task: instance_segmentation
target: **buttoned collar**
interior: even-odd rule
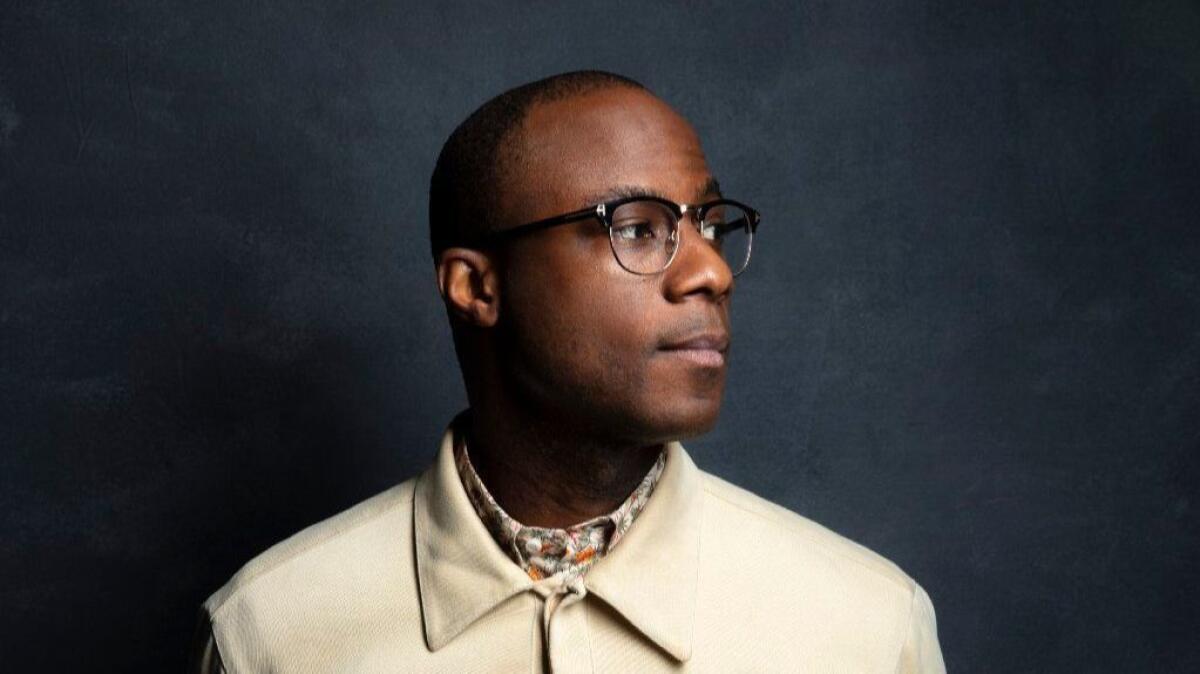
[[[594,564],[582,581],[585,588],[622,615],[629,623],[679,661],[691,658],[702,514],[701,474],[679,442],[667,443],[665,467],[652,496],[619,545]],[[426,640],[431,651],[442,648],[475,621],[512,596],[527,591],[541,591],[546,581],[534,582],[500,549],[477,515],[463,487],[453,459],[453,423],[444,435],[435,462],[418,480],[414,497],[414,531],[419,589]]]

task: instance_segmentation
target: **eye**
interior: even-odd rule
[[[745,229],[747,225],[747,218],[743,216],[736,216],[730,221],[726,223],[726,215],[709,215],[702,224],[700,230],[702,237],[709,241],[720,242],[732,233]]]
[[[623,240],[654,239],[656,235],[653,225],[647,221],[644,220],[640,221],[626,221],[619,224],[614,223],[613,228],[613,234],[615,238]]]

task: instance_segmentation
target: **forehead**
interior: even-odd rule
[[[518,134],[516,159],[507,173],[502,206],[516,220],[529,220],[587,206],[590,198],[619,186],[638,186],[661,193],[677,201],[694,203],[711,177],[698,137],[690,124],[660,100],[643,91],[626,88],[607,88],[557,101],[535,105],[527,115]]]

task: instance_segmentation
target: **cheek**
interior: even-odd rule
[[[547,394],[571,395],[574,390],[585,391],[588,399],[628,397],[641,389],[648,359],[657,345],[652,318],[656,288],[619,269],[620,277],[604,266],[589,268],[577,264],[561,267],[546,266],[534,273],[512,279],[505,289],[508,331],[527,373],[541,380]]]
[[[510,302],[502,330],[508,342],[502,367],[510,383],[544,408],[586,424],[601,420],[605,433],[618,429],[643,441],[698,435],[712,428],[715,421],[724,381],[724,372],[695,368],[660,353],[656,350],[668,309],[655,279],[578,272],[542,273],[506,290],[504,297]]]
[[[596,376],[618,379],[622,388],[629,396],[644,387],[647,369],[657,344],[654,320],[653,297],[650,288],[636,288],[636,284],[629,284],[633,287],[623,292],[609,292],[595,303],[594,310],[586,316],[581,316],[578,324],[588,332],[580,335],[580,339],[591,343],[599,357],[598,362],[602,369]]]

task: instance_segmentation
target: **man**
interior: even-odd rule
[[[588,70],[560,75],[507,91],[483,106],[454,131],[440,155],[431,184],[430,221],[438,287],[447,308],[470,406],[450,424],[430,470],[279,544],[252,561],[206,602],[197,670],[207,672],[763,672],[944,672],[930,600],[922,588],[890,562],[810,521],[698,469],[678,441],[713,428],[724,387],[733,277],[746,266],[759,215],[745,204],[723,199],[691,126],[636,81]]]

